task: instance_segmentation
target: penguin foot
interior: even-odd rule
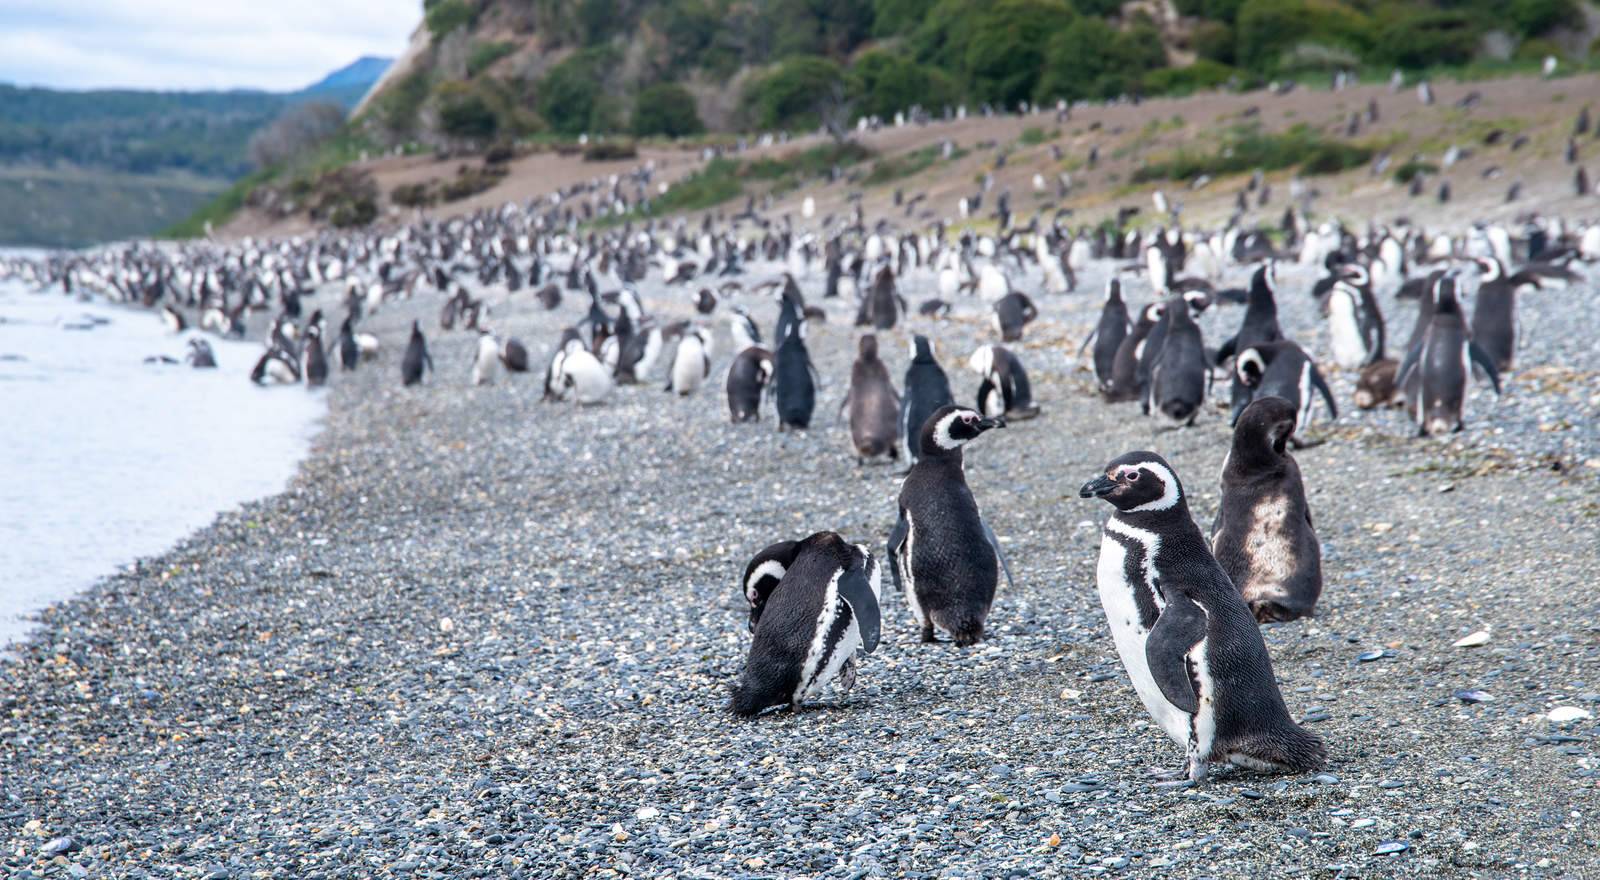
[[[1209,763],[1197,756],[1191,756],[1188,761],[1188,780],[1197,786],[1204,784],[1209,776]]]
[[[932,625],[927,625],[923,627],[921,634],[921,643],[937,643],[934,629]]]
[[[836,679],[836,684],[841,694],[848,694],[853,688],[857,680],[857,663],[854,656],[845,661],[840,670]]]

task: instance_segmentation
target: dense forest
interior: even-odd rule
[[[917,105],[936,113],[956,102],[1013,107],[1023,102],[1179,93],[1231,84],[1248,87],[1271,78],[1344,70],[1370,72],[1540,60],[1549,55],[1586,62],[1584,0],[1061,0],[453,0],[424,0],[429,46],[417,63],[385,88],[363,119],[369,133],[388,141],[467,139],[590,132],[677,136],[702,131],[811,127],[830,106],[884,117]]]

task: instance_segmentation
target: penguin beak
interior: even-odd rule
[[[995,417],[997,418],[984,418],[978,421],[976,426],[980,432],[995,428],[1005,428],[1006,424],[1003,418]]]
[[[1084,484],[1080,489],[1079,494],[1081,498],[1106,497],[1113,493],[1117,488],[1117,484],[1106,475],[1101,475],[1096,479]]]

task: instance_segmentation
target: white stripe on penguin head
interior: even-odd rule
[[[1180,497],[1177,479],[1170,469],[1154,461],[1148,461],[1130,465],[1125,465],[1120,469],[1125,472],[1129,470],[1146,470],[1161,480],[1164,486],[1163,494],[1157,499],[1129,509],[1129,512],[1156,511],[1169,509],[1176,505]]]

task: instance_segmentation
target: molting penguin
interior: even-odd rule
[[[710,363],[712,355],[712,345],[711,334],[703,327],[695,326],[686,330],[680,337],[666,391],[674,392],[680,396],[685,396],[698,389],[710,372]]]
[[[1039,415],[1040,409],[1031,399],[1031,386],[1021,361],[1007,349],[999,345],[981,345],[968,360],[968,367],[981,377],[976,406],[983,415],[991,417],[1003,416],[1010,421],[1030,419]]]
[[[804,323],[800,321],[790,321],[785,324],[786,331],[775,354],[775,371],[774,394],[779,430],[809,428],[815,405],[816,388],[811,361],[803,339]]]
[[[857,327],[870,325],[879,330],[889,330],[897,324],[899,313],[907,307],[896,289],[894,273],[891,267],[885,265],[877,271],[871,291],[862,299],[856,320]]]
[[[843,405],[848,408],[850,433],[858,461],[886,456],[891,460],[898,460],[899,449],[897,424],[901,401],[890,379],[887,368],[879,357],[877,338],[872,334],[864,334],[859,341],[857,358],[852,366],[851,383]]]
[[[1112,389],[1115,362],[1118,349],[1130,331],[1130,323],[1127,308],[1122,296],[1120,279],[1114,278],[1107,281],[1106,298],[1097,327],[1085,340],[1079,351],[1079,356],[1092,344],[1095,375],[1102,393],[1107,393]]]
[[[949,631],[958,646],[969,646],[980,640],[1002,571],[1011,579],[994,533],[982,519],[964,475],[962,446],[991,428],[1004,427],[1004,420],[987,418],[972,409],[946,405],[929,417],[919,433],[920,456],[907,475],[899,495],[898,520],[886,546],[896,589],[901,591],[922,633],[922,642],[935,642],[935,626]]]
[[[1175,298],[1168,301],[1165,318],[1167,329],[1164,341],[1151,370],[1149,387],[1144,409],[1147,414],[1153,409],[1177,424],[1192,425],[1205,400],[1209,376],[1201,331],[1184,301]]]
[[[955,403],[947,375],[936,359],[932,342],[925,335],[914,335],[911,345],[911,360],[907,367],[903,384],[905,395],[901,400],[900,431],[903,446],[913,464],[920,458],[920,434],[922,426],[935,411]]]
[[[487,330],[480,328],[472,374],[473,385],[492,384],[501,364],[501,347],[495,337]]]
[[[416,385],[422,381],[425,367],[431,373],[433,366],[419,322],[414,320],[410,338],[401,365],[403,385],[408,386]]]
[[[1326,761],[1322,741],[1292,722],[1272,671],[1271,662],[1256,620],[1228,576],[1214,558],[1190,513],[1178,478],[1164,459],[1152,452],[1132,452],[1113,460],[1098,477],[1080,488],[1080,497],[1101,497],[1117,508],[1105,525],[1097,571],[1098,590],[1117,651],[1140,698],[1155,723],[1186,751],[1188,779],[1196,784],[1205,780],[1210,762],[1223,761],[1258,771],[1302,771],[1320,768]]]
[[[860,546],[848,544],[835,532],[819,532],[798,542],[786,541],[765,548],[747,565],[742,586],[750,607],[750,624],[754,637],[741,679],[733,689],[729,707],[735,715],[753,716],[768,708],[786,705],[797,711],[806,700],[818,697],[836,678],[841,691],[849,691],[856,678],[854,652],[859,647],[870,653],[878,646],[880,633],[880,572],[872,555]]]
[[[726,387],[731,419],[735,423],[751,421],[759,421],[762,396],[773,376],[775,367],[773,354],[762,347],[752,345],[742,349],[734,358],[727,375]]]
[[[1408,354],[1400,368],[1398,382],[1405,392],[1408,410],[1419,427],[1419,437],[1463,429],[1463,413],[1472,364],[1479,366],[1489,377],[1497,394],[1501,392],[1498,373],[1490,356],[1471,339],[1456,297],[1454,279],[1447,276],[1440,279],[1434,290],[1432,314],[1419,342]]]
[[[1359,374],[1354,395],[1354,401],[1359,409],[1366,410],[1382,407],[1404,406],[1404,398],[1397,383],[1399,363],[1398,359],[1385,357],[1362,368]]]
[[[1260,397],[1247,406],[1235,427],[1232,445],[1223,467],[1221,504],[1211,529],[1211,549],[1259,622],[1288,621],[1312,615],[1323,586],[1320,551],[1298,465],[1287,447],[1298,417],[1294,404],[1277,397]]]
[[[1015,291],[1005,295],[994,303],[994,324],[1003,341],[1009,342],[1021,341],[1023,334],[1023,328],[1037,317],[1038,311],[1031,299],[1024,294]]]
[[[1240,351],[1235,359],[1233,400],[1235,408],[1229,422],[1235,425],[1250,402],[1264,397],[1275,396],[1288,401],[1297,411],[1296,431],[1308,428],[1316,397],[1313,392],[1320,394],[1328,409],[1330,418],[1337,419],[1338,413],[1332,394],[1316,364],[1298,344],[1288,340],[1261,344]]]

